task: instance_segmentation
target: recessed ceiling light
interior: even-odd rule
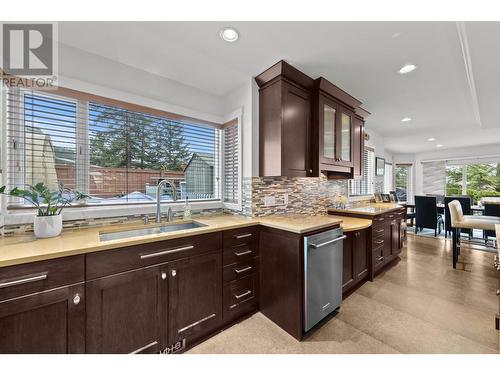
[[[398,70],[399,74],[406,74],[411,72],[416,69],[416,66],[413,64],[407,64],[405,65]]]
[[[410,117],[405,117],[400,120],[403,122],[408,122],[412,120]]]
[[[431,142],[436,140],[436,138],[430,137],[432,138],[428,138],[427,141]]]
[[[435,146],[439,148],[442,147],[444,146],[441,144],[438,144]]]
[[[225,41],[230,42],[236,42],[239,37],[239,33],[233,28],[225,28],[221,30],[219,34],[221,38]]]

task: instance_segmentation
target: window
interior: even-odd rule
[[[90,195],[87,204],[104,205],[123,203],[154,203],[156,199],[156,187],[159,181],[166,178],[174,181],[177,199],[204,200],[223,200],[229,203],[237,203],[240,195],[239,161],[240,156],[238,120],[222,129],[218,127],[192,123],[89,101],[11,89],[8,94],[7,126],[8,130],[8,183],[10,187],[42,182],[55,189],[59,184],[85,192]],[[168,185],[161,194],[161,201],[172,201],[174,194]],[[224,181],[220,178],[223,169]]]
[[[226,124],[223,131],[224,165],[224,180],[223,199],[225,203],[234,204],[239,204],[239,190],[238,186],[240,185],[239,144],[239,132],[238,121],[233,121],[233,122]]]
[[[349,196],[361,196],[372,195],[374,192],[375,161],[374,150],[365,146],[363,157],[364,157],[364,161],[363,180],[349,180]]]
[[[469,161],[460,161],[448,162],[446,166],[446,195],[467,195],[471,196],[476,204],[480,202],[482,197],[495,197],[500,196],[500,163],[494,160],[490,160],[482,163],[473,160]]]
[[[413,166],[410,164],[396,164],[394,173],[395,177],[395,190],[398,201],[406,201],[413,202],[413,193],[412,176],[412,172]]]
[[[393,165],[390,163],[385,163],[384,183],[384,192],[387,194],[394,190],[393,183]]]

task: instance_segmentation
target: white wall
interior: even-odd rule
[[[249,78],[247,82],[242,86],[232,91],[222,99],[223,107],[225,113],[231,113],[238,108],[242,108],[243,112],[242,129],[243,163],[243,177],[250,177],[258,175],[258,93],[257,86],[253,78]]]
[[[385,141],[383,136],[378,133],[374,130],[369,128],[369,122],[367,121],[366,131],[369,136],[369,140],[365,142],[365,146],[371,147],[375,149],[375,156],[383,158],[388,162],[393,162],[393,154],[385,149]]]
[[[63,87],[68,87],[73,89],[147,106],[187,116],[220,123],[224,114],[222,98],[172,80],[140,70],[124,64],[68,46],[60,45],[59,52],[59,70],[60,80],[58,84]]]

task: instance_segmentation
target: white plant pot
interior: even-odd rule
[[[34,233],[37,238],[46,238],[55,237],[61,234],[62,228],[62,216],[60,213],[59,215],[49,216],[35,216],[34,221]]]

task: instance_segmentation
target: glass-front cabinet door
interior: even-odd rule
[[[323,130],[323,156],[327,159],[335,159],[335,135],[336,113],[336,109],[331,106],[325,103],[323,106],[324,125]]]
[[[338,111],[337,104],[326,97],[320,95],[319,100],[319,146],[319,155],[320,163],[325,164],[335,164],[338,157],[337,155],[338,151],[337,135],[338,131]]]
[[[340,159],[343,161],[351,162],[351,116],[343,112],[341,114],[341,142]]]

